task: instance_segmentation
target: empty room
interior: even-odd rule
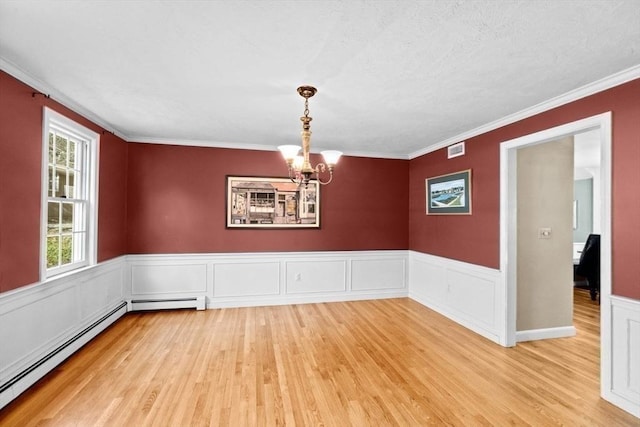
[[[640,4],[635,0],[327,1],[0,1],[0,426],[181,426],[554,425],[629,426],[640,424]]]

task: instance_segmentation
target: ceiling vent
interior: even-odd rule
[[[447,147],[448,157],[448,159],[464,155],[465,153],[465,141],[460,142]]]

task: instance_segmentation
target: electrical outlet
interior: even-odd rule
[[[538,238],[541,239],[551,239],[552,235],[552,229],[550,228],[544,227],[546,228],[539,228],[538,233]]]

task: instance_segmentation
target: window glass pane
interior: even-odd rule
[[[64,188],[64,197],[69,198],[77,198],[77,196],[75,192],[75,189],[73,185],[65,185]]]
[[[82,176],[82,173],[84,173],[85,163],[85,158],[83,157],[86,150],[86,143],[82,142],[75,142],[74,145],[74,152],[73,150],[74,160],[73,168],[78,176]]]
[[[73,170],[69,170],[67,174],[67,183],[65,187],[65,196],[68,198],[79,198],[79,196],[76,191],[75,184],[74,186],[75,180],[75,174]]]
[[[73,194],[72,194],[70,185],[69,184],[70,176],[70,172],[67,168],[64,173],[64,178],[63,193],[63,197],[68,198],[73,198]]]
[[[54,175],[55,177],[54,171],[54,167],[52,166],[48,168],[48,195],[53,197],[54,195],[55,197],[55,182]]]
[[[60,203],[56,202],[48,202],[48,214],[47,235],[57,234],[61,233],[60,232]]]
[[[73,231],[74,207],[74,203],[62,203],[61,229],[62,233],[70,233]]]
[[[63,195],[63,190],[65,179],[65,172],[58,167],[57,167],[55,172],[54,187],[55,191],[54,193],[54,197],[62,197]]]
[[[47,268],[55,267],[59,265],[59,246],[60,240],[58,236],[51,236],[47,238]]]
[[[56,163],[58,165],[66,166],[67,156],[67,139],[60,136],[56,135],[55,139],[55,143]]]
[[[62,236],[61,245],[61,263],[62,265],[71,263],[73,258],[72,254],[73,252],[72,242],[73,240],[71,235]]]
[[[54,135],[51,131],[49,134],[48,153],[48,161],[50,164],[53,163],[54,154],[53,156],[54,148]]]
[[[69,144],[69,153],[68,151],[69,166],[70,168],[74,168],[76,163],[75,157],[76,149],[76,142],[70,139]]]

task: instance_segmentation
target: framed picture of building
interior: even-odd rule
[[[426,213],[429,215],[437,214],[444,215],[454,215],[458,214],[467,215],[471,215],[471,169],[463,171],[439,176],[426,179]]]
[[[317,180],[311,180],[307,186],[297,184],[286,178],[258,177],[227,176],[226,228],[320,228],[320,186]]]

